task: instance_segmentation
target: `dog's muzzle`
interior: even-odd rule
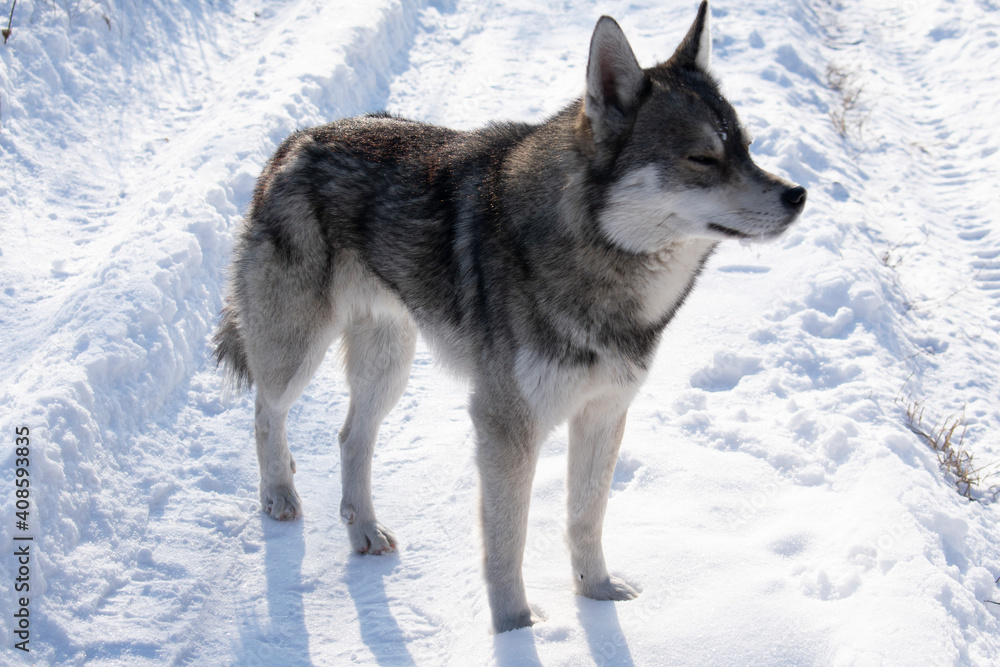
[[[801,186],[796,186],[785,189],[782,193],[781,198],[784,205],[788,208],[796,213],[801,212],[805,204],[807,196],[807,192],[805,188]]]

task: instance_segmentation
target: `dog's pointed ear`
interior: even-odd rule
[[[710,14],[707,0],[703,0],[700,5],[696,19],[669,62],[673,64],[691,69],[696,69],[706,73],[710,73],[711,55],[711,43]]]
[[[629,117],[636,107],[644,91],[649,84],[647,76],[640,67],[630,46],[618,23],[608,16],[602,16],[595,27],[590,46],[586,77],[585,113],[590,122],[595,141],[600,142],[615,136],[625,129]]]

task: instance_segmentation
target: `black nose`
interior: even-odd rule
[[[785,205],[791,208],[801,210],[804,206],[807,195],[806,189],[800,186],[796,186],[784,190],[781,196]]]

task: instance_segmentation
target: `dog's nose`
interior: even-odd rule
[[[805,188],[801,186],[796,186],[784,190],[781,196],[785,205],[791,208],[801,210],[804,206],[807,195],[807,192]]]

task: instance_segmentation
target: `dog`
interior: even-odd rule
[[[282,143],[261,174],[234,248],[225,303],[215,338],[215,356],[237,389],[256,384],[255,427],[262,510],[277,520],[300,517],[303,504],[293,485],[294,461],[286,440],[286,416],[334,341],[341,338],[350,399],[347,417],[339,436],[342,464],[342,515],[354,551],[375,555],[395,550],[396,538],[377,520],[371,493],[371,462],[380,424],[405,390],[419,330],[445,366],[471,381],[469,411],[475,431],[486,583],[494,630],[499,633],[535,623],[523,586],[522,565],[531,487],[540,445],[551,429],[568,420],[568,539],[576,593],[598,600],[628,600],[638,595],[628,583],[608,574],[602,548],[602,524],[628,407],[647,375],[663,331],[687,296],[718,241],[771,239],[781,234],[804,210],[806,190],[756,167],[748,152],[750,138],[712,77],[708,5],[703,1],[692,26],[669,61],[641,69],[619,25],[607,15],[597,22],[590,44],[584,94],[541,124],[492,123],[476,131],[457,131],[380,113],[346,119],[294,133]]]

